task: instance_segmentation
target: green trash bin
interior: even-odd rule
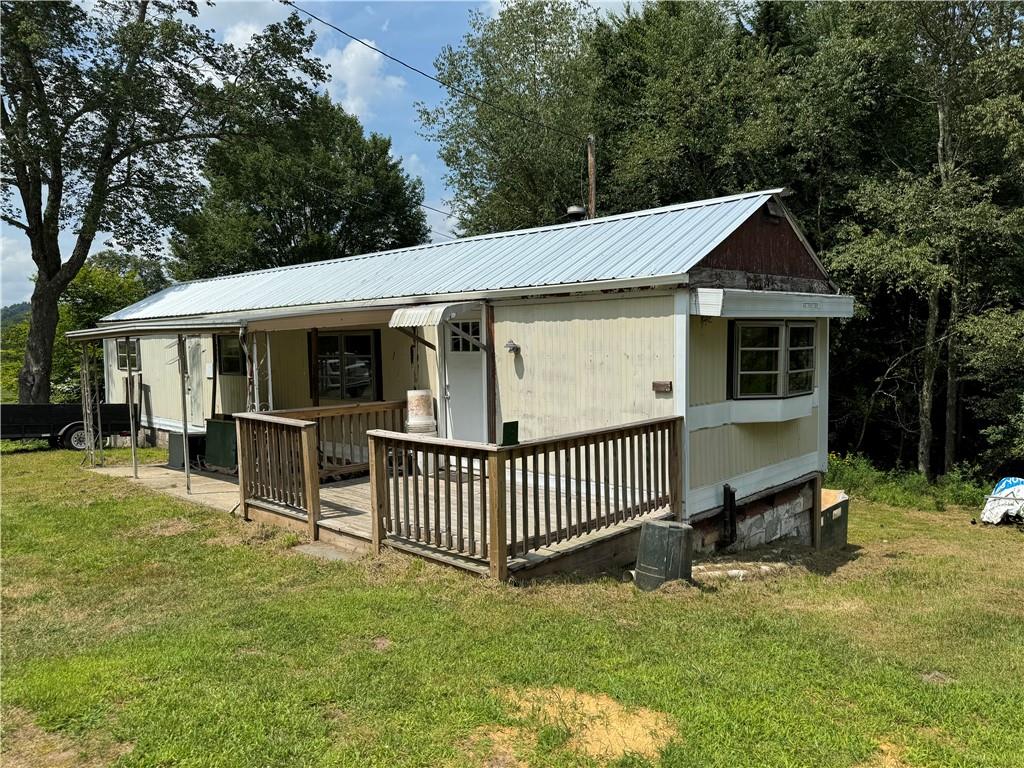
[[[632,574],[637,587],[644,591],[653,591],[667,581],[683,579],[689,581],[692,575],[693,527],[687,524],[671,520],[646,521],[642,524],[638,554],[635,569]]]

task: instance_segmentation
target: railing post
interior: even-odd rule
[[[683,503],[682,494],[684,466],[683,461],[683,418],[673,419],[669,432],[669,485],[670,509],[673,519],[681,521],[683,517]]]
[[[488,456],[488,489],[489,499],[488,510],[490,534],[488,556],[491,577],[504,582],[508,577],[507,527],[505,493],[505,453],[499,450],[494,450]]]
[[[318,539],[318,522],[320,514],[319,483],[318,452],[316,423],[301,427],[300,433],[302,464],[304,480],[305,503],[310,537],[314,541]]]
[[[248,520],[247,499],[248,469],[249,453],[250,446],[243,433],[247,430],[243,427],[243,419],[239,418],[236,421],[236,432],[237,462],[239,497],[239,510],[243,520]]]
[[[383,517],[385,512],[384,505],[386,498],[386,487],[387,479],[386,466],[385,445],[383,441],[367,433],[370,483],[371,530],[371,544],[373,553],[380,553],[384,536]]]

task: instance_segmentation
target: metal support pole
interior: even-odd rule
[[[274,398],[272,372],[271,341],[271,333],[267,330],[265,333],[266,355],[268,400],[269,406],[269,410],[274,411]]]
[[[187,365],[187,346],[185,337],[179,334],[177,338],[178,362],[180,384],[183,452],[187,493],[191,495],[191,479],[188,424],[189,419],[188,406],[189,373]]]
[[[127,392],[129,408],[130,438],[130,443],[133,471],[133,477],[138,479],[137,438],[137,427],[135,417],[134,376],[132,364],[132,349],[130,337],[125,337],[126,350]]]
[[[100,380],[99,375],[95,378],[95,395],[93,399],[96,411],[96,416],[97,436],[100,458],[99,462],[100,466],[105,466],[105,459],[102,424],[102,406],[104,398],[101,397]],[[99,357],[100,363],[100,375],[105,375],[105,369],[102,363],[103,361],[102,348],[103,342],[100,340],[99,345],[100,353]],[[103,392],[105,395],[105,377]],[[90,362],[94,359],[90,354]]]
[[[257,352],[257,334],[253,331],[251,342],[253,377],[253,387],[254,411],[258,413],[261,409],[260,398],[260,384],[259,386],[260,374]]]

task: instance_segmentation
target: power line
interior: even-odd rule
[[[448,217],[454,217],[454,213],[450,211],[446,211],[423,203],[419,203],[418,205],[423,208],[439,213]]]
[[[304,184],[327,194],[336,194],[336,190],[331,190],[307,179]],[[356,198],[349,198],[344,202],[353,203],[369,210],[376,210],[372,205]],[[458,239],[456,235],[436,230],[428,226],[428,231],[434,234],[453,240]],[[418,206],[450,216],[454,215],[422,203],[417,203]]]
[[[448,90],[473,100],[480,104],[518,119],[524,122],[539,126],[578,141],[585,141],[585,138],[506,108],[482,98],[470,92],[444,82],[435,76],[388,53],[370,44],[330,22],[297,5],[291,0],[282,0],[283,4],[290,6],[309,17],[333,29],[351,40],[440,85]]]

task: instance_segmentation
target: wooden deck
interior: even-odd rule
[[[636,551],[635,535],[644,520],[668,517],[670,511],[666,507],[607,528],[590,532],[584,531],[568,539],[524,552],[521,546],[509,562],[509,570],[515,573],[530,571],[538,574],[584,567],[600,549],[607,550],[614,538],[614,547],[620,551],[619,561],[628,562]],[[318,525],[322,541],[350,550],[368,552],[372,534],[369,477],[361,476],[320,486],[321,518]],[[131,466],[102,467],[94,469],[97,473],[136,482],[144,487],[225,512],[235,512],[239,499],[236,477],[224,474],[193,471],[192,476],[192,495],[186,493],[184,471],[160,465],[141,465],[137,481],[133,479]],[[469,554],[468,540],[463,552],[442,552],[404,539],[392,532],[386,540],[394,549],[485,575],[488,569],[485,559]],[[468,512],[464,514],[461,524],[464,540],[469,529]],[[305,522],[292,515],[296,531],[305,530]],[[476,483],[474,490],[476,495],[475,506],[479,509],[481,485]],[[451,536],[458,537],[459,523],[453,518]],[[268,512],[274,522],[282,522],[281,513]],[[445,540],[449,532],[442,520],[441,535]],[[468,510],[468,501],[462,508]]]

